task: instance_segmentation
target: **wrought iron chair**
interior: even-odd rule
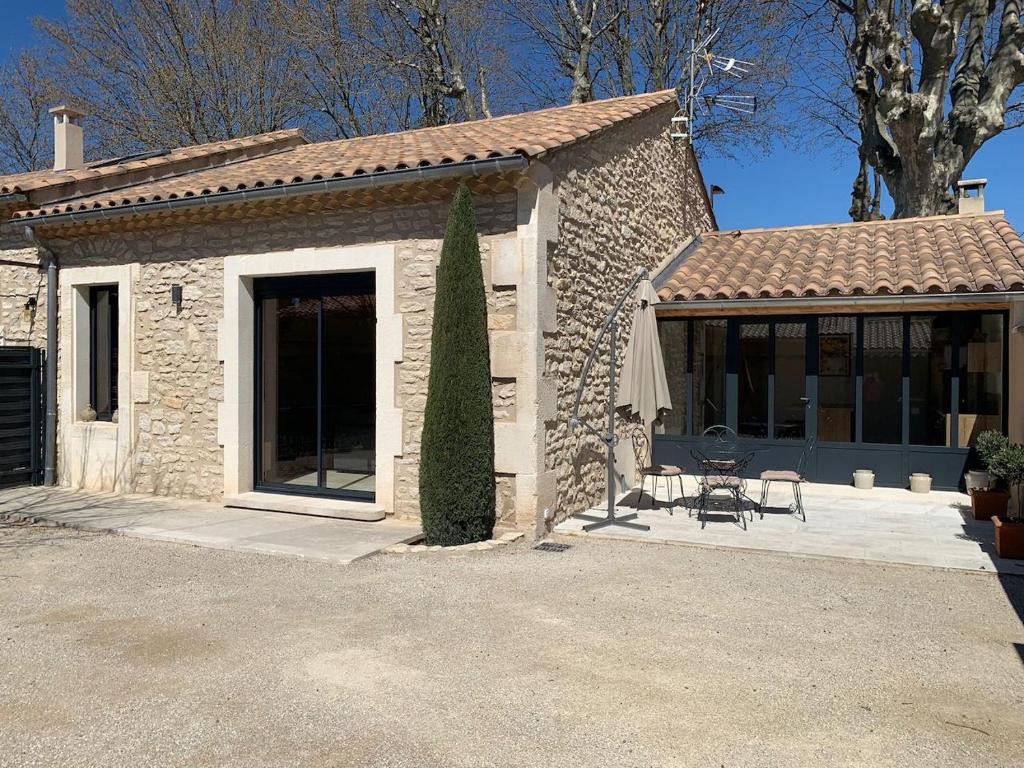
[[[683,480],[684,471],[681,467],[648,463],[651,455],[650,442],[646,431],[643,427],[639,427],[633,431],[632,439],[637,471],[641,478],[640,496],[637,502],[638,509],[643,493],[647,477],[653,478],[652,501],[652,509],[655,505],[659,478],[665,478],[668,492],[671,498],[672,492],[671,478],[678,478],[680,497],[685,499]],[[674,504],[674,499],[670,499],[669,515],[671,515]]]
[[[745,483],[740,475],[752,458],[752,454],[736,460],[726,460],[711,458],[697,450],[692,450],[691,453],[700,472],[697,505],[702,530],[706,525],[709,501],[713,493],[720,490],[728,491],[732,495],[734,503],[734,510],[738,523],[746,530],[746,516],[742,506],[742,500],[745,496]]]
[[[758,506],[761,520],[764,516],[764,507],[767,502],[767,498],[771,482],[790,482],[794,498],[795,511],[801,516],[802,520],[806,523],[806,515],[802,500],[801,485],[806,482],[804,474],[808,458],[814,447],[815,439],[811,438],[806,441],[797,466],[796,470],[766,470],[761,473],[762,488],[760,500]]]

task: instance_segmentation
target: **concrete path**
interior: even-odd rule
[[[148,496],[89,493],[60,488],[18,488],[0,491],[0,519],[69,527],[89,531],[109,532],[139,538],[194,545],[198,547],[303,558],[338,563],[350,563],[392,545],[416,540],[421,534],[420,526],[388,520],[370,523],[270,512],[224,508],[217,504]]]
[[[651,526],[649,533],[621,527],[606,527],[587,534],[581,530],[588,521],[572,518],[556,526],[559,533],[761,550],[804,555],[841,557],[873,561],[994,572],[1024,574],[1024,561],[1002,560],[994,552],[992,522],[971,520],[970,499],[962,493],[938,492],[922,495],[899,489],[860,490],[843,486],[812,484],[804,485],[805,522],[791,512],[792,496],[789,484],[773,484],[763,520],[756,512],[752,521],[748,511],[746,531],[738,525],[724,496],[704,528],[680,498],[672,509],[662,483],[654,509],[648,493],[641,499],[638,521]],[[637,511],[638,502],[636,490],[619,500],[617,515]],[[696,479],[687,477],[684,486],[687,496],[695,495]],[[747,492],[756,500],[760,494],[760,482],[750,481]],[[605,517],[603,508],[593,510],[588,514]]]

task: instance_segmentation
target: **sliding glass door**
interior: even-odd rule
[[[708,318],[659,318],[659,329],[674,408],[656,428],[655,457],[660,464],[687,466],[692,460],[690,447],[710,425],[721,424],[734,428],[741,440],[761,449],[750,466],[753,472],[761,461],[766,468],[795,467],[806,439],[816,440],[807,470],[814,480],[847,483],[854,468],[872,468],[880,485],[903,485],[911,472],[926,471],[933,475],[936,488],[956,488],[979,433],[988,429],[1006,430],[1008,377],[1005,311],[985,311]]]
[[[375,489],[375,310],[374,277],[372,273],[351,274],[256,280],[256,303],[256,488],[277,492],[373,499]]]

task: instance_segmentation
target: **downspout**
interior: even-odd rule
[[[56,485],[56,432],[57,410],[58,294],[58,264],[56,255],[41,243],[31,225],[25,227],[25,238],[37,248],[47,261],[47,328],[46,351],[46,411],[44,433],[44,485],[51,486]]]

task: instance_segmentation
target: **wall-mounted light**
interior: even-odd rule
[[[180,313],[183,299],[183,289],[181,285],[172,285],[171,290],[171,301],[175,308],[176,312]]]
[[[35,312],[37,307],[38,302],[35,296],[30,296],[26,301],[24,305],[25,310],[32,312]]]

